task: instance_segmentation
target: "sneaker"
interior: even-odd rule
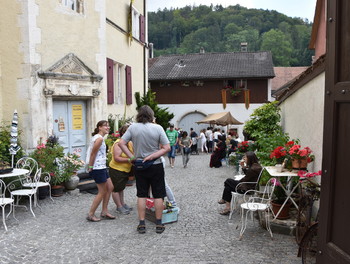
[[[124,204],[123,207],[124,208],[129,211],[132,211],[133,209],[134,208],[130,207],[126,204]]]
[[[130,214],[130,211],[125,209],[124,207],[120,207],[119,209],[118,207],[116,211],[124,215]]]

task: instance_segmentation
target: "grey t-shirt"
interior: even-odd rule
[[[151,123],[133,123],[127,130],[122,137],[123,140],[127,142],[132,141],[133,143],[135,157],[138,159],[142,159],[156,152],[160,149],[160,144],[163,145],[169,144],[169,141],[162,127],[159,125]],[[155,160],[155,164],[161,163],[160,159]]]

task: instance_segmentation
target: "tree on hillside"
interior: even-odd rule
[[[219,6],[201,6],[187,6],[183,8],[158,10],[157,12],[150,12],[148,18],[149,38],[149,42],[154,43],[154,53],[156,57],[165,54],[176,54],[197,53],[202,46],[208,52],[238,51],[240,46],[240,42],[248,42],[248,51],[270,50],[274,58],[275,66],[305,66],[310,65],[311,57],[315,52],[307,49],[311,34],[311,25],[307,20],[303,20],[299,18],[292,18],[275,11],[256,9],[248,9],[239,5],[225,7]],[[274,41],[276,41],[278,48],[275,48]],[[269,35],[274,39],[268,40]],[[272,33],[271,29],[278,32]],[[283,33],[284,38],[280,37]],[[282,39],[282,43],[278,42]]]
[[[279,30],[271,29],[271,30],[263,34],[262,38],[261,49],[262,50],[267,51],[271,51],[273,59],[274,65],[283,66],[290,66],[290,63],[292,51],[292,46],[290,42],[286,36],[283,32]]]

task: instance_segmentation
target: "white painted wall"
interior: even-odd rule
[[[289,133],[291,139],[299,138],[302,147],[309,146],[315,155],[315,161],[308,165],[308,171],[316,171],[321,170],[322,160],[323,127],[324,115],[324,105],[325,83],[325,75],[323,72],[292,95],[280,105],[282,112],[282,126],[285,132]]]
[[[205,115],[221,112],[230,111],[233,117],[239,121],[243,123],[247,121],[254,110],[263,104],[250,104],[249,109],[246,109],[244,104],[228,104],[224,110],[221,104],[174,104],[168,105],[170,104],[159,104],[159,107],[163,108],[167,107],[169,112],[173,113],[174,117],[171,121],[177,127],[181,119],[185,116],[190,113],[199,112]],[[228,127],[238,128],[238,132],[241,139],[244,139],[243,133],[243,129],[244,123],[243,125],[232,125]]]

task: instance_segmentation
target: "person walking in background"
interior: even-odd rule
[[[171,188],[167,182],[166,177],[165,179],[165,183],[166,195],[168,202],[170,202],[173,207],[176,207],[177,205],[175,198],[175,197]],[[164,169],[166,165],[166,163],[164,157],[161,156],[160,158],[162,162]]]
[[[192,141],[191,152],[192,155],[194,153],[198,155],[198,145],[197,147],[198,140],[198,136],[196,132],[195,132],[193,128],[190,128],[190,137]]]
[[[94,199],[87,217],[86,220],[93,222],[97,222],[103,219],[115,219],[116,217],[112,215],[108,212],[108,204],[113,187],[113,185],[107,171],[106,164],[106,145],[104,141],[104,136],[108,134],[110,129],[108,121],[104,120],[100,120],[97,124],[91,138],[90,145],[88,149],[87,154],[86,164],[88,164],[88,168],[89,174],[95,181],[98,188],[98,192]],[[95,217],[95,212],[102,200],[102,207],[101,218]]]
[[[212,153],[213,143],[213,136],[212,127],[208,127],[206,132],[205,133],[207,140],[207,144],[208,152],[211,153]]]
[[[174,128],[174,124],[171,124],[170,123],[169,128],[166,132],[167,137],[170,143],[170,150],[168,153],[169,163],[171,168],[174,168],[175,158],[176,145],[178,141],[178,130],[177,132]]]
[[[206,145],[206,142],[205,129],[202,129],[200,132],[200,144],[201,152],[204,153],[204,149],[206,153],[208,153],[208,149]]]
[[[191,152],[192,141],[190,137],[189,137],[187,132],[185,131],[183,131],[182,136],[179,142],[179,144],[182,150],[182,154],[183,164],[184,168],[186,168],[188,163],[190,154]]]
[[[117,207],[117,212],[125,215],[131,213],[129,212],[133,209],[127,205],[124,201],[124,190],[126,186],[128,179],[130,175],[132,165],[129,160],[125,153],[123,153],[121,149],[118,145],[120,138],[114,142],[114,143],[110,151],[112,155],[112,158],[109,164],[109,174],[111,178],[114,188],[112,193],[112,197]],[[122,137],[127,130],[130,125],[125,125],[121,127],[119,132]],[[130,140],[127,145],[130,152],[133,153],[133,148],[132,143]]]
[[[165,226],[162,224],[163,200],[166,195],[164,176],[164,169],[160,157],[170,151],[170,146],[169,141],[163,129],[160,125],[153,123],[154,119],[154,112],[147,104],[138,109],[138,113],[136,117],[137,122],[131,125],[123,136],[118,144],[124,153],[129,157],[129,161],[135,163],[135,171],[137,195],[138,199],[137,205],[139,218],[139,224],[137,227],[137,231],[142,234],[146,232],[145,220],[146,200],[149,195],[149,190],[151,186],[154,201],[156,221],[156,232],[161,233],[165,230]],[[127,144],[131,140],[133,143],[135,156],[128,149]]]

